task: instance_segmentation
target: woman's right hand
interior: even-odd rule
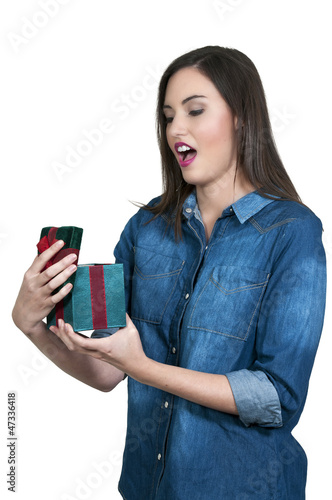
[[[78,257],[72,253],[43,271],[46,264],[64,245],[63,241],[59,240],[48,249],[35,258],[30,268],[26,271],[12,314],[13,320],[17,327],[28,335],[33,333],[43,319],[48,315],[55,305],[69,293],[73,285],[69,283],[62,287],[58,293],[52,295],[53,291],[64,283],[76,270],[77,266],[73,264]]]

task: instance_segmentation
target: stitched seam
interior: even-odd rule
[[[137,317],[133,315],[132,314],[131,319],[132,319],[146,322],[158,325],[159,323],[160,325],[161,319],[155,320],[150,320],[143,318]]]
[[[179,269],[172,271],[171,272],[162,274],[146,275],[140,271],[136,264],[134,270],[134,271],[139,275],[141,279],[145,280],[146,279],[156,279],[174,276],[178,274],[182,271],[184,263],[184,261],[182,261],[182,265]]]
[[[244,339],[247,339],[248,335],[252,322],[257,310],[259,304],[260,304],[263,293],[266,287],[266,285],[265,284],[262,288],[262,291],[256,305],[256,307],[252,315],[247,331]],[[268,274],[268,278],[266,282],[266,284],[270,276],[270,274]]]
[[[231,218],[229,218],[229,219],[225,225],[225,226],[222,232],[219,237],[215,242],[210,245],[208,243],[208,249],[206,253],[206,255],[207,257],[210,252],[212,247],[218,243],[224,235],[225,232],[228,226],[231,221]]]
[[[176,276],[177,276],[172,289],[169,295],[164,307],[159,316],[158,319],[154,320],[150,320],[134,316],[132,316],[132,320],[133,319],[144,321],[155,324],[160,324],[162,320],[165,310],[173,294],[173,293],[178,281],[181,270],[182,271],[185,261],[182,262],[182,267],[178,273],[173,275]]]
[[[153,477],[151,486],[150,491],[150,497],[152,500],[153,491],[156,478],[155,479],[157,469],[158,467],[158,461],[156,458],[155,462],[155,466],[153,468]],[[161,425],[162,408],[160,408],[159,411],[159,417],[158,428],[156,434],[156,438],[155,455],[157,458],[158,448],[158,439],[159,432]]]
[[[223,293],[226,295],[228,295],[236,293],[243,291],[256,289],[257,288],[264,287],[268,281],[268,279],[264,282],[245,286],[229,290],[225,288],[211,277],[210,277],[209,281],[211,281],[213,285]]]
[[[128,500],[127,499],[124,494],[119,485],[118,489],[121,494],[122,495],[124,500]]]
[[[214,330],[200,327],[197,327],[190,325],[187,327],[191,329],[205,331],[232,338],[242,341],[246,341],[246,337],[242,337],[230,334],[227,333]]]
[[[265,229],[261,227],[257,221],[256,221],[253,217],[249,219],[249,222],[262,234],[266,233],[275,228],[296,220],[296,218],[289,218],[279,222]]]
[[[209,279],[203,288],[197,299],[194,307],[190,316],[189,321],[189,326],[190,328],[191,321],[198,303],[201,297],[205,290],[205,289],[209,283]]]
[[[200,237],[194,227],[191,225],[189,219],[188,222],[188,227],[189,225],[194,232],[199,240],[201,244],[201,251],[203,250],[203,246],[204,246],[202,241]]]
[[[256,311],[259,304],[261,300],[262,295],[267,283],[270,276],[270,274],[269,273],[267,279],[264,283],[262,287],[262,291],[258,300],[250,321],[249,326],[244,337],[242,337],[222,332],[210,329],[200,327],[196,327],[192,325],[191,324],[194,313],[197,306],[203,293],[204,293],[205,289],[208,285],[210,281],[216,286],[213,282],[211,278],[209,279],[203,288],[197,299],[194,307],[190,316],[188,324],[188,328],[206,331],[214,333],[237,339],[244,341],[246,341],[251,324]],[[254,288],[259,288],[258,286]]]

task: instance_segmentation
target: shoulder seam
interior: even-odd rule
[[[253,218],[255,217],[251,217],[249,220],[250,223],[262,234],[266,233],[273,229],[277,227],[278,227],[298,219],[295,218],[289,218],[274,224],[265,229],[261,227],[259,223]]]

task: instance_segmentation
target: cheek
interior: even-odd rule
[[[171,146],[171,142],[170,138],[171,140],[170,133],[168,131],[167,126],[166,129],[166,135],[165,133],[166,137],[167,143],[170,148],[171,149],[172,149]],[[172,151],[173,153],[173,150]]]
[[[202,132],[202,140],[204,143],[204,145],[210,152],[220,150],[220,148],[224,149],[227,144],[230,144],[231,136],[228,129],[222,124],[218,123],[213,127],[208,128],[210,129],[205,128]]]
[[[233,123],[230,123],[229,120],[222,119],[218,119],[213,122],[210,122],[208,126],[202,127],[200,134],[202,140],[207,147],[212,150],[220,149],[220,147],[224,147],[228,145],[233,146],[233,141],[235,136]]]

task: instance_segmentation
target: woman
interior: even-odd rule
[[[63,370],[82,381],[105,392],[111,390],[128,374],[128,426],[122,473],[119,488],[123,498],[132,500],[161,499],[197,500],[260,499],[296,500],[305,498],[306,455],[291,433],[303,410],[311,371],[323,324],[325,301],[325,255],[321,240],[322,226],[320,220],[301,201],[281,162],[274,144],[262,85],[254,64],[240,51],[218,47],[204,47],[179,57],[167,68],[160,82],[157,113],[158,135],[162,159],[164,194],[144,207],[128,222],[115,249],[116,261],[124,264],[128,314],[126,327],[105,338],[85,339],[75,334],[70,326],[61,322],[49,332],[42,320],[56,303],[69,293],[71,285],[67,285],[54,295],[50,294],[75,271],[75,256],[68,256],[42,273],[44,265],[64,243],[58,242],[34,260],[24,279],[13,313],[15,324]],[[111,332],[98,331],[93,337],[103,337]]]

